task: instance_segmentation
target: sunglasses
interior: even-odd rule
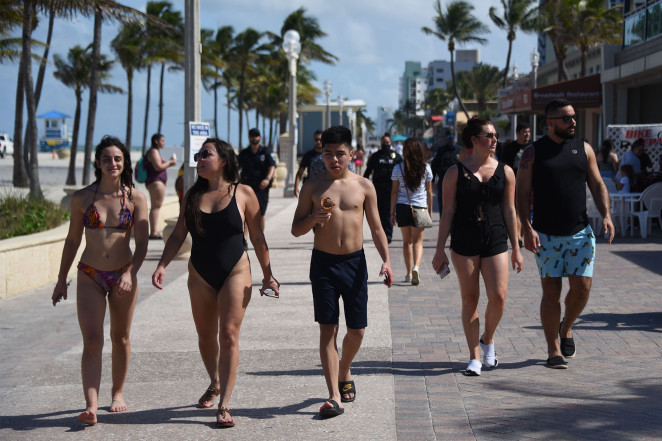
[[[555,120],[562,120],[563,123],[568,124],[573,120],[576,121],[577,119],[577,115],[575,114],[571,115],[566,115],[558,117],[549,117],[546,119]]]
[[[493,138],[497,140],[499,139],[499,134],[495,132],[486,132],[488,133],[477,135],[483,137],[484,137],[488,139],[493,139]]]
[[[194,154],[194,156],[193,158],[196,163],[199,159],[199,158],[206,159],[211,156],[213,156],[213,154],[208,150],[203,150],[202,152]]]
[[[321,142],[321,138],[314,138],[314,141],[317,142]]]

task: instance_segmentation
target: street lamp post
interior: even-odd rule
[[[533,123],[532,136],[531,140],[532,142],[536,140],[537,124],[537,116],[533,107],[533,92],[537,85],[537,70],[539,63],[539,57],[540,55],[536,49],[534,49],[530,56],[532,71],[531,97],[532,103]]]
[[[286,156],[288,174],[286,183],[285,196],[294,197],[295,170],[297,155],[297,146],[295,145],[296,115],[297,111],[296,104],[297,95],[296,90],[297,85],[296,78],[297,62],[301,48],[299,32],[292,30],[288,30],[284,35],[282,48],[285,53],[288,60],[289,71],[290,75],[288,117],[289,121],[288,146],[290,150]]]
[[[344,100],[341,95],[338,97],[339,115],[339,125],[341,126],[345,125],[343,123],[343,110]]]
[[[349,125],[350,131],[351,129],[352,137],[351,146],[354,147],[356,146],[355,133],[355,114],[353,108],[349,107],[351,108],[348,108],[347,113]]]
[[[326,129],[330,127],[331,125],[330,99],[332,91],[332,82],[328,80],[324,82],[324,90],[326,97],[326,110],[324,120],[323,128]]]
[[[518,68],[516,63],[515,62],[512,68],[512,74],[513,82],[511,87],[515,92],[517,89],[517,84],[519,77]],[[517,115],[515,112],[513,115],[513,120],[511,129],[512,137],[514,140],[516,137]]]

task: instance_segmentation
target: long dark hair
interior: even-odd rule
[[[605,139],[602,144],[602,149],[601,147],[600,153],[602,156],[602,162],[606,164],[610,163],[608,161],[609,155],[614,148],[614,145],[612,141],[608,139]]]
[[[185,209],[185,219],[187,228],[191,231],[196,231],[199,235],[204,235],[204,230],[201,224],[201,212],[199,206],[201,197],[209,189],[209,183],[207,179],[198,176],[196,181],[188,192],[187,201]],[[239,179],[239,167],[237,157],[233,148],[229,143],[216,138],[209,138],[204,141],[203,146],[209,143],[215,147],[216,152],[220,158],[226,161],[223,171],[223,178],[234,185],[238,185]]]
[[[413,192],[417,190],[420,186],[426,170],[426,155],[423,146],[417,138],[408,138],[404,143],[403,149],[404,167],[403,166],[404,174],[403,178],[406,188]]]
[[[472,137],[478,137],[483,131],[485,126],[493,124],[490,120],[484,119],[479,118],[477,115],[468,120],[466,127],[462,130],[462,141],[464,146],[468,149],[472,149],[473,147]]]
[[[128,190],[128,197],[131,202],[133,202],[131,189],[135,187],[132,177],[133,175],[133,170],[131,164],[130,152],[122,142],[116,136],[105,135],[95,149],[95,159],[94,164],[95,183],[99,184],[102,176],[102,172],[100,166],[100,162],[102,151],[106,148],[114,146],[121,150],[123,156],[124,164],[120,179],[121,177],[121,182]]]
[[[152,135],[151,140],[151,148],[157,148],[157,142],[161,137],[162,139],[163,135],[159,133],[155,133],[157,134]]]

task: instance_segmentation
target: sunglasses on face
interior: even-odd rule
[[[499,137],[498,133],[494,132],[486,132],[488,133],[481,134],[478,136],[484,137],[488,139],[493,139],[493,138],[497,140],[499,139]]]
[[[557,120],[562,120],[563,123],[568,124],[573,120],[576,121],[577,119],[577,115],[575,114],[571,115],[566,115],[558,117],[550,117],[546,119]]]
[[[321,142],[321,138],[314,138],[314,141],[317,142]]]
[[[200,158],[205,159],[206,159],[211,156],[213,156],[211,152],[208,150],[202,150],[204,151],[194,154],[194,161],[197,162]]]

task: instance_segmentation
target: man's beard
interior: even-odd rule
[[[558,129],[560,128],[555,127],[554,132],[554,134],[560,138],[566,140],[575,138],[576,130],[572,133],[569,133],[569,132],[571,128],[568,128],[564,130]]]

